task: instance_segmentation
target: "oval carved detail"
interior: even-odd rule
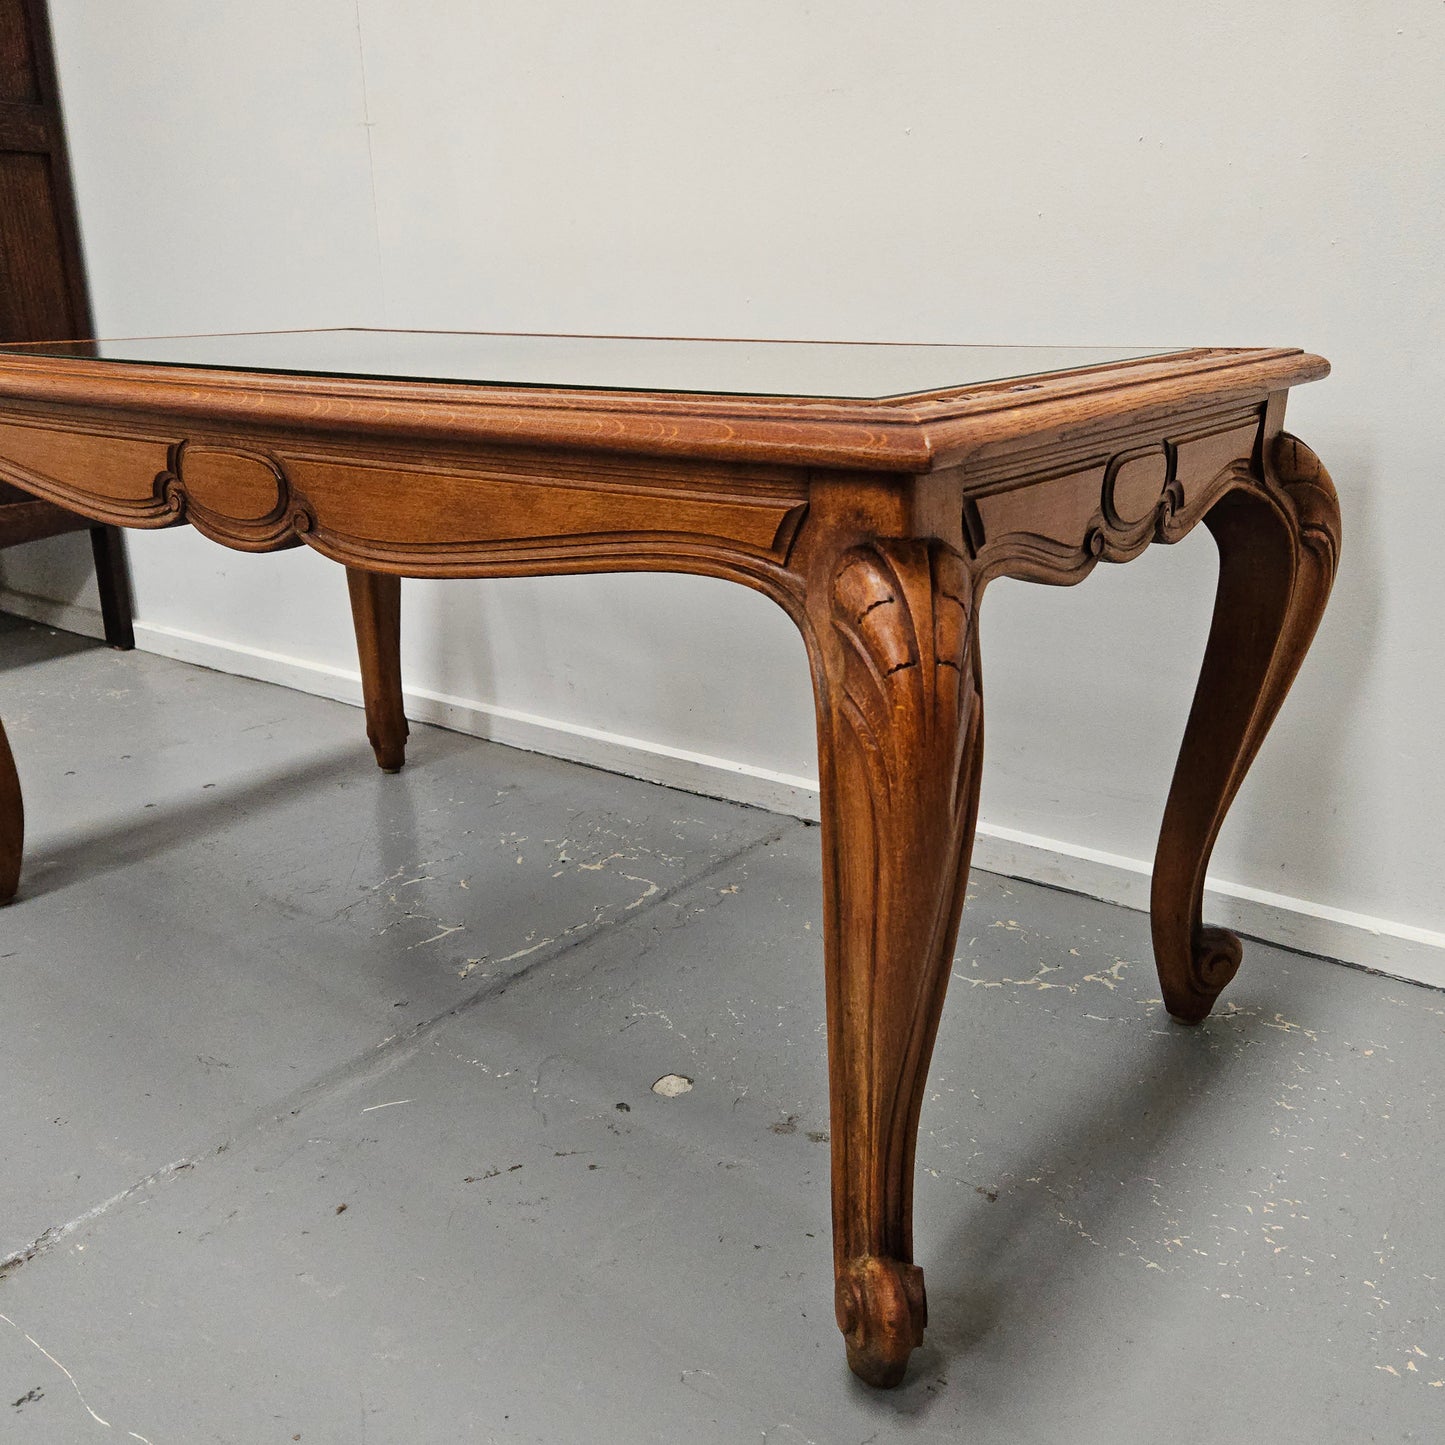
[[[1162,447],[1145,452],[1116,458],[1109,468],[1104,487],[1105,510],[1124,526],[1133,526],[1143,521],[1155,511],[1169,481],[1169,463],[1166,451]]]
[[[189,503],[220,517],[244,523],[264,521],[278,510],[286,490],[281,475],[273,463],[256,454],[203,445],[186,444],[178,460],[178,479]]]

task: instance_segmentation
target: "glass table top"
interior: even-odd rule
[[[882,399],[1172,354],[1182,348],[1057,347],[657,338],[343,328],[4,345],[0,354],[83,358],[261,372],[564,388],[849,399]]]

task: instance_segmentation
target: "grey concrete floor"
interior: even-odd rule
[[[919,1138],[917,1253],[928,1277],[931,1325],[902,1388],[875,1394],[849,1377],[831,1311],[818,832],[794,821],[418,727],[401,777],[375,771],[353,708],[0,620],[0,703],[28,792],[30,835],[22,898],[0,916],[5,1091],[0,1109],[0,1438],[22,1442],[694,1442],[1165,1442],[1445,1441],[1445,1156],[1440,1135],[1445,995],[1256,944],[1217,1017],[1191,1032],[1162,1015],[1142,915],[1027,884],[975,875]],[[667,1073],[692,1078],[692,1091],[662,1098],[650,1086]]]

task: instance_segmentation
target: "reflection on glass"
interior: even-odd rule
[[[0,347],[0,355],[96,356],[113,361],[287,373],[398,378],[532,386],[827,398],[886,398],[1163,355],[1179,348],[1044,347],[678,339],[350,329],[333,329],[50,343]]]

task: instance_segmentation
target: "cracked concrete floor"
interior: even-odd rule
[[[0,1196],[0,1438],[25,1442],[736,1442],[1014,1442],[1437,1441],[1445,1437],[1441,1093],[1445,1062],[1445,995],[1255,944],[1219,1015],[1196,1032],[1172,1027],[1159,1009],[1142,915],[1002,878],[974,876],[918,1146],[917,1251],[928,1277],[932,1323],[903,1388],[874,1394],[847,1376],[831,1311],[817,831],[789,820],[419,727],[400,778],[377,773],[353,708],[0,620],[0,702],[28,791],[31,839],[21,901],[0,915],[6,1078]],[[664,1098],[650,1086],[675,1073],[693,1088]]]

